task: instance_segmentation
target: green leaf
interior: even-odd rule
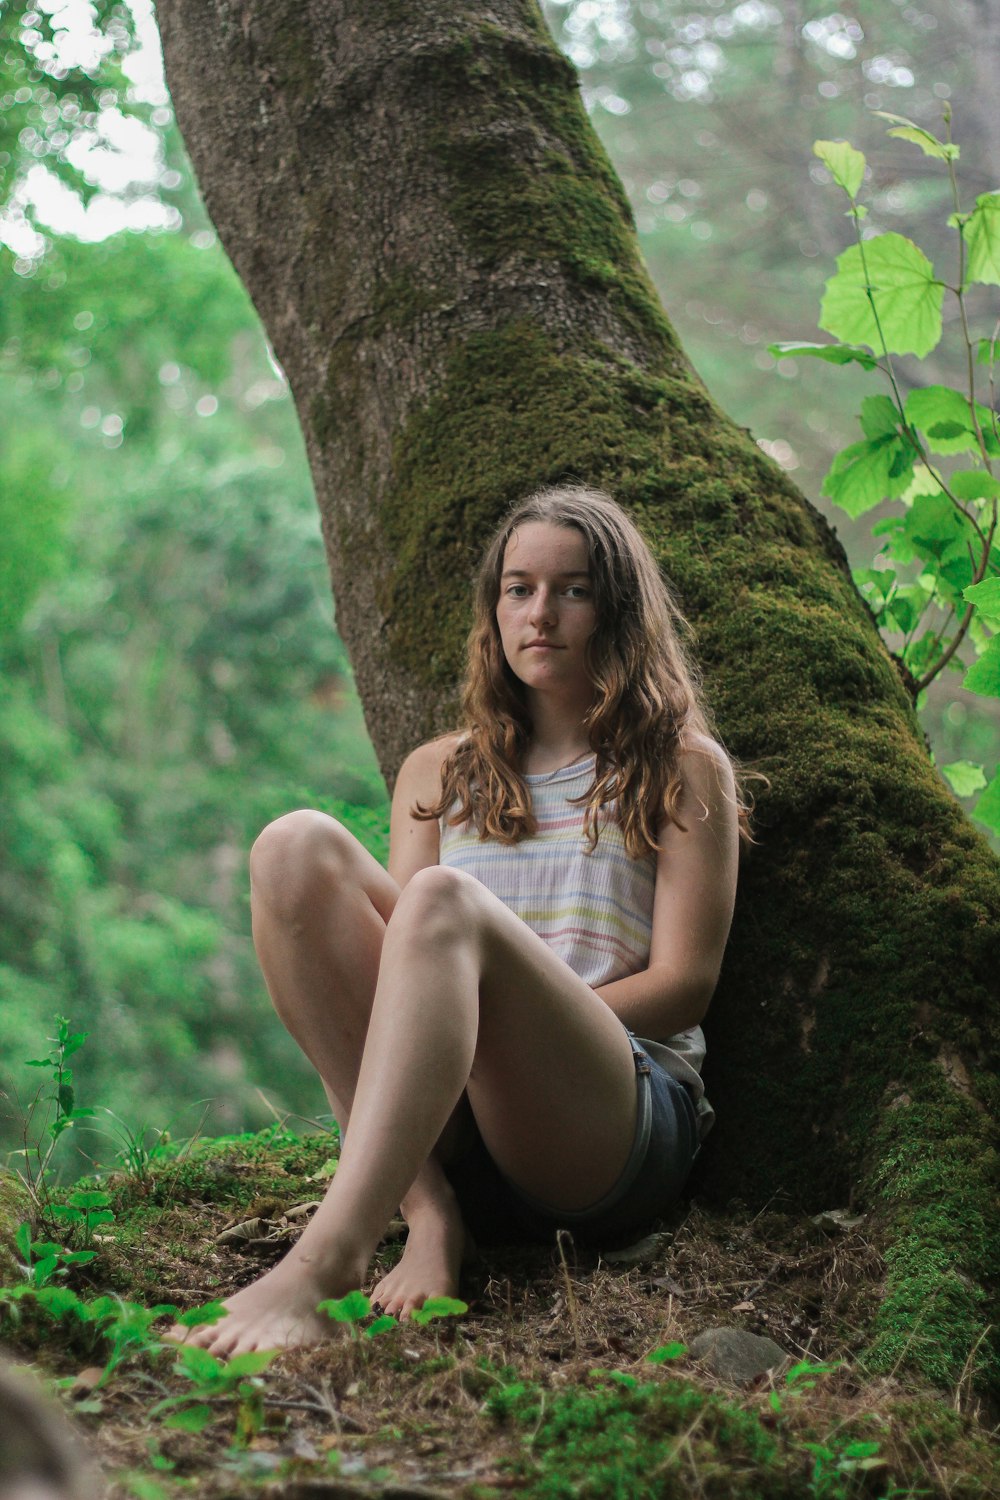
[[[340,1299],[328,1299],[321,1302],[316,1310],[324,1313],[334,1321],[351,1324],[357,1323],[369,1315],[371,1308],[370,1300],[359,1290],[353,1290]]]
[[[904,117],[881,111],[873,111],[877,116],[895,123],[895,127],[887,132],[889,136],[909,141],[920,146],[925,155],[942,160],[958,160],[960,151],[956,144],[942,142],[931,133]]]
[[[427,1299],[420,1309],[415,1309],[411,1314],[411,1319],[419,1325],[425,1325],[433,1319],[445,1317],[458,1316],[468,1313],[468,1304],[459,1299],[443,1296]]]
[[[897,497],[907,486],[913,467],[912,449],[894,434],[851,445],[837,454],[822,483],[821,491],[854,518],[880,504],[883,499]]]
[[[273,1350],[253,1351],[238,1355],[226,1362],[224,1367],[227,1379],[234,1379],[258,1374],[269,1366],[281,1351],[277,1349]]]
[[[174,1367],[176,1373],[184,1375],[193,1382],[202,1385],[211,1385],[224,1380],[224,1364],[207,1350],[192,1344],[184,1344],[177,1347],[177,1356]]]
[[[877,368],[877,360],[870,351],[857,345],[841,343],[829,343],[789,342],[768,345],[768,351],[775,359],[805,357],[815,357],[837,365],[842,365],[852,362],[857,362],[867,369]]]
[[[56,1255],[42,1256],[34,1262],[31,1271],[33,1281],[41,1288],[50,1279],[58,1267],[60,1257]]]
[[[963,681],[963,687],[980,695],[1000,697],[1000,635],[991,638],[986,650],[970,667]]]
[[[890,231],[864,242],[864,256],[886,347],[890,353],[925,355],[940,341],[942,326],[941,313],[944,285],[935,279],[932,263],[912,241]],[[821,309],[820,327],[845,343],[863,343],[881,353],[881,340],[866,288],[867,281],[860,245],[851,246],[837,258],[838,272],[828,281]]]
[[[71,1313],[75,1314],[85,1322],[84,1305],[79,1297],[69,1288],[58,1286],[40,1288],[36,1295],[37,1305],[58,1321]]]
[[[927,599],[922,590],[911,585],[896,590],[886,606],[886,614],[893,623],[902,633],[907,634],[912,630]]]
[[[97,1251],[91,1250],[83,1250],[72,1252],[64,1252],[62,1256],[63,1263],[67,1265],[88,1263],[95,1259],[97,1255]]]
[[[919,495],[936,494],[942,493],[941,486],[935,474],[923,463],[915,462],[913,476],[909,484],[900,497],[901,502],[908,507]],[[872,528],[872,535],[880,534],[884,530],[891,529],[891,522],[895,519],[900,527],[904,524],[904,519],[899,517],[876,523],[878,529]]]
[[[810,1389],[815,1377],[831,1373],[840,1368],[841,1361],[829,1362],[819,1362],[806,1359],[791,1366],[786,1373],[785,1380],[788,1385],[794,1387],[802,1384],[804,1380],[809,1382]]]
[[[181,1314],[176,1320],[180,1326],[191,1328],[215,1323],[229,1314],[221,1301],[215,1300],[200,1306],[189,1310]]]
[[[18,1227],[14,1236],[14,1243],[24,1262],[28,1263],[31,1259],[31,1239],[32,1229],[30,1223],[22,1222]]]
[[[1000,360],[1000,337],[990,337],[977,340],[977,363],[981,365],[990,365]]]
[[[82,1032],[62,1035],[62,1028],[59,1040],[62,1047],[64,1059],[69,1057],[79,1050],[88,1039],[90,1033]]]
[[[198,1404],[174,1413],[165,1419],[165,1426],[182,1430],[191,1433],[200,1433],[213,1419],[213,1413],[210,1406],[203,1404]]]
[[[377,1337],[399,1326],[396,1319],[391,1316],[383,1314],[376,1318],[364,1331],[364,1337],[369,1338]]]
[[[856,197],[864,179],[865,161],[864,154],[845,141],[816,140],[813,144],[813,152],[827,168],[834,180],[852,199]]]
[[[995,774],[978,800],[972,811],[975,818],[995,832],[1000,834],[1000,774]]]
[[[915,541],[927,544],[937,544],[934,550],[940,553],[942,543],[950,543],[963,534],[963,523],[954,506],[943,493],[918,496],[906,516],[904,524],[905,533]]]
[[[966,760],[961,760],[942,767],[941,771],[958,797],[967,797],[984,788],[987,784],[983,766]]]
[[[926,433],[929,445],[934,451],[948,454],[979,447],[969,400],[958,391],[946,386],[933,385],[911,391],[904,408],[909,421]],[[991,417],[989,409],[977,403],[976,417],[984,433],[990,429]]]
[[[81,1223],[84,1219],[84,1214],[80,1209],[70,1204],[52,1205],[51,1212],[56,1218],[71,1223]]]
[[[1000,482],[984,470],[959,470],[950,476],[948,482],[950,490],[962,501],[971,501],[1000,497]]]
[[[675,1340],[666,1345],[655,1348],[645,1356],[647,1363],[660,1364],[681,1358],[687,1354],[687,1347],[682,1343]]]
[[[860,422],[866,437],[872,440],[885,436],[895,435],[899,424],[899,416],[893,400],[884,394],[865,397],[861,405]]]
[[[973,603],[980,612],[990,618],[1000,617],[1000,578],[993,577],[969,586],[964,591],[964,598],[969,602]]]
[[[965,231],[965,240],[968,252],[967,281],[981,284],[1000,285],[1000,192],[991,192],[979,196]]]
[[[119,1477],[119,1481],[136,1500],[170,1500],[170,1491],[165,1485],[150,1476],[137,1471],[129,1471]],[[155,1455],[150,1461],[155,1463],[160,1455]]]
[[[111,1201],[110,1196],[105,1192],[97,1190],[76,1190],[70,1196],[69,1203],[80,1209],[100,1209],[107,1208]]]

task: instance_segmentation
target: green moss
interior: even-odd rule
[[[759,1495],[766,1481],[769,1496],[800,1494],[796,1477],[779,1462],[779,1444],[753,1414],[682,1379],[641,1385],[628,1375],[615,1382],[596,1371],[589,1386],[549,1393],[530,1383],[515,1382],[493,1395],[486,1406],[496,1419],[532,1430],[527,1454],[513,1464],[519,1493],[542,1500],[605,1500],[660,1500],[689,1495],[694,1487],[702,1496]]]
[[[675,364],[680,352],[637,250],[630,206],[619,181],[585,114],[572,69],[544,35],[534,42],[488,25],[477,27],[474,47],[467,33],[412,60],[412,88],[428,97],[443,86],[448,113],[430,134],[429,143],[446,180],[448,212],[467,247],[487,267],[515,261],[556,264],[573,285],[600,296],[635,335],[645,340],[652,333],[666,368]]]
[[[149,1233],[152,1219],[192,1202],[203,1204],[223,1203],[230,1210],[260,1213],[317,1195],[316,1175],[339,1148],[336,1133],[298,1137],[270,1126],[261,1132],[203,1140],[178,1148],[176,1155],[155,1165],[143,1178],[118,1175],[104,1185],[111,1191],[117,1227],[124,1235]]]
[[[0,1169],[0,1284],[11,1284],[21,1278],[20,1259],[14,1244],[14,1236],[20,1224],[33,1218],[33,1206],[31,1196],[21,1179],[16,1173]]]
[[[892,1215],[892,1233],[885,1250],[887,1284],[875,1318],[873,1341],[863,1360],[873,1372],[913,1366],[941,1385],[954,1387],[963,1379],[983,1389],[1000,1389],[1000,1344],[992,1333],[984,1337],[984,1329],[997,1326],[1000,1253],[996,1239],[998,1162],[986,1120],[967,1098],[941,1080],[922,1086],[922,1096],[884,1111],[873,1145],[874,1181],[886,1213]]]

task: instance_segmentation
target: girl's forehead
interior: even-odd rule
[[[562,526],[543,521],[529,521],[521,524],[509,537],[505,548],[503,563],[505,568],[553,567],[562,571],[587,570],[589,562],[589,550],[586,538],[576,527]]]

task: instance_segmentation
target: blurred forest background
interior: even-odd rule
[[[250,945],[246,853],[258,828],[289,807],[314,804],[341,816],[381,857],[386,847],[386,800],[334,622],[318,521],[292,401],[255,315],[204,213],[169,106],[149,0],[43,0],[0,5],[0,962],[2,1146],[16,1147],[37,1078],[22,1060],[44,1054],[57,1012],[93,1036],[75,1062],[78,1103],[107,1108],[71,1145],[109,1162],[119,1134],[217,1132],[262,1125],[275,1109],[315,1117],[326,1105],[271,1012]],[[813,139],[847,137],[867,152],[873,175],[869,232],[892,227],[915,238],[937,263],[946,253],[947,180],[930,160],[887,135],[871,110],[897,111],[938,132],[944,103],[952,103],[965,204],[996,185],[1000,116],[994,101],[1000,18],[990,0],[877,0],[836,11],[814,1],[550,0],[543,6],[557,40],[580,70],[585,101],[629,192],[650,269],[687,352],[716,398],[814,499],[834,452],[857,437],[854,414],[871,378],[811,361],[773,360],[768,342],[814,337],[823,283],[852,236],[841,199],[810,152]],[[965,758],[994,767],[1000,752],[1000,704],[961,692],[955,675],[933,684],[922,715],[939,763]],[[873,516],[855,524],[831,514],[856,569],[870,566]],[[933,379],[956,380],[945,338]]]

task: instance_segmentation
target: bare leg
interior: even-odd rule
[[[251,857],[253,934],[258,957],[276,1012],[319,1074],[342,1135],[346,1136],[377,978],[386,924],[400,892],[394,880],[340,824],[323,814],[302,809],[270,824],[256,841]],[[396,1315],[422,1303],[427,1296],[455,1294],[463,1255],[471,1249],[450,1185],[432,1154],[401,1204],[411,1229],[402,1260],[375,1291],[386,1310]],[[443,1131],[442,1149],[454,1148],[472,1117],[466,1099]],[[315,1320],[313,1303],[301,1331],[310,1325],[313,1339],[331,1331],[329,1319]],[[203,1344],[212,1340],[208,1329],[187,1337]],[[226,1304],[237,1309],[241,1293]]]
[[[624,1030],[601,999],[479,883],[453,870],[433,867],[418,873],[397,899],[384,937],[377,987],[340,1165],[324,1201],[297,1245],[273,1271],[231,1301],[229,1318],[199,1338],[217,1354],[309,1341],[327,1330],[312,1310],[319,1300],[357,1287],[395,1206],[408,1194],[466,1087],[490,1150],[514,1181],[556,1207],[580,1208],[602,1196],[618,1177],[630,1150],[635,1120],[635,1086],[631,1050]]]

